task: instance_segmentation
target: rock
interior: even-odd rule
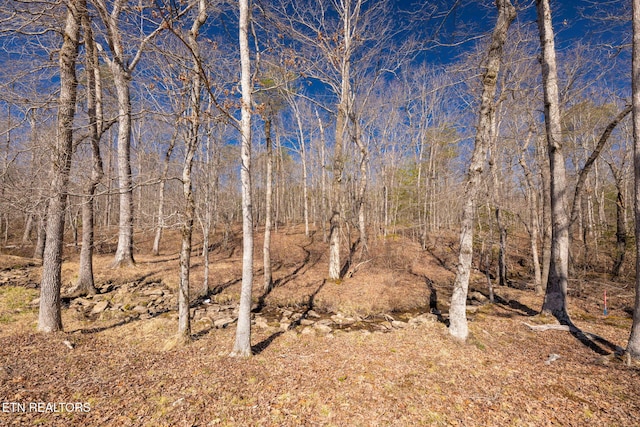
[[[236,319],[230,317],[226,317],[224,318],[218,319],[213,322],[215,328],[221,329],[226,327],[234,322],[235,322]]]
[[[139,305],[135,305],[137,306],[133,307],[132,311],[140,314],[147,313],[147,309],[145,306]]]
[[[467,299],[469,300],[473,300],[477,301],[481,303],[484,303],[488,301],[487,297],[481,293],[477,291],[474,291],[469,293]]]
[[[142,294],[146,296],[160,296],[164,295],[164,291],[161,289],[148,289],[142,292]]]
[[[290,316],[294,313],[292,311],[288,310],[284,310],[282,313],[283,318],[287,318],[292,317]]]
[[[332,328],[319,322],[318,322],[314,324],[313,328],[318,332],[323,334],[327,334],[331,333],[332,329]]]
[[[309,327],[305,327],[301,332],[301,335],[306,335],[313,334],[314,332],[313,328]]]
[[[268,323],[263,319],[256,319],[255,324],[256,327],[263,329],[268,329],[269,327]]]
[[[350,325],[356,323],[356,319],[349,317],[345,317],[341,314],[339,314],[331,316],[331,320],[335,323],[339,325],[344,326]]]
[[[307,313],[307,317],[312,318],[319,318],[321,317],[318,313],[313,310],[309,310]]]
[[[409,325],[405,322],[395,320],[391,322],[392,327],[399,329],[405,328]]]
[[[438,320],[436,315],[434,314],[428,313],[424,313],[410,319],[408,322],[411,325],[415,326],[423,324],[435,323]]]
[[[545,364],[549,365],[553,362],[559,359],[561,356],[557,354],[551,353],[548,358],[545,362]]]
[[[291,322],[287,321],[281,321],[280,324],[280,330],[285,331],[289,330],[291,326]]]
[[[221,311],[221,309],[220,305],[216,304],[214,304],[207,307],[207,311],[211,313],[217,313]]]
[[[316,322],[316,325],[321,325],[328,326],[334,322],[330,319],[321,319]]]
[[[78,297],[79,298],[75,298],[72,303],[75,305],[75,304],[84,306],[88,306],[92,304],[92,302],[84,298]]]
[[[310,326],[314,324],[315,322],[313,320],[307,319],[301,319],[300,322],[301,325],[304,326]]]
[[[91,314],[96,314],[101,313],[108,308],[109,304],[109,301],[105,300],[103,300],[99,302],[92,308]]]

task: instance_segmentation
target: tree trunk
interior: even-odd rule
[[[323,236],[323,243],[328,241],[327,229],[326,225],[327,219],[327,207],[326,174],[326,160],[325,151],[326,145],[324,127],[317,110],[316,111],[316,115],[320,132],[320,151],[321,173],[321,217]]]
[[[484,167],[488,145],[492,136],[492,124],[495,113],[495,98],[496,88],[503,48],[511,22],[515,19],[516,11],[509,0],[496,0],[498,15],[488,53],[486,69],[482,78],[483,84],[477,130],[472,158],[467,175],[463,199],[463,209],[460,236],[460,250],[450,307],[449,318],[450,322],[449,331],[454,338],[464,341],[468,335],[468,328],[466,314],[466,305],[473,250],[473,238],[476,200]]]
[[[626,251],[627,235],[626,225],[624,219],[624,211],[626,210],[626,206],[623,192],[624,182],[623,183],[622,173],[615,170],[614,166],[610,164],[611,170],[614,177],[617,192],[616,205],[616,255],[612,271],[613,278],[616,278],[620,276],[625,258]]]
[[[544,159],[546,156],[546,147],[538,147],[544,154],[539,162],[542,185],[542,257],[541,288],[545,290],[547,286],[549,273],[549,269],[551,257],[551,240],[552,234],[551,211],[550,181],[549,162]]]
[[[359,240],[365,254],[368,249],[365,212],[366,208],[365,204],[365,200],[368,178],[367,174],[368,158],[368,148],[362,139],[360,131],[359,124],[355,122],[356,118],[354,117],[353,119],[355,131],[355,141],[360,155],[358,183],[356,199],[356,205],[358,218]]]
[[[131,160],[131,107],[129,81],[130,77],[128,72],[122,66],[119,61],[114,60],[111,67],[118,100],[118,124],[117,164],[118,172],[119,212],[118,241],[115,257],[112,266],[117,267],[134,264],[133,251],[133,194]]]
[[[542,70],[545,120],[547,143],[550,166],[550,188],[552,229],[551,248],[551,255],[548,281],[542,311],[553,315],[562,323],[570,321],[568,316],[566,304],[568,273],[569,240],[566,195],[567,187],[564,156],[562,148],[562,133],[558,91],[556,57],[550,7],[549,0],[536,0],[539,30],[542,53]]]
[[[191,72],[192,76],[192,84],[189,102],[189,107],[186,112],[187,126],[186,151],[183,165],[182,178],[184,206],[184,220],[182,226],[182,238],[180,256],[180,276],[178,302],[178,313],[179,319],[178,336],[184,340],[189,340],[191,335],[190,312],[190,264],[195,206],[192,188],[192,169],[193,161],[199,142],[199,138],[202,76],[200,70],[200,52],[197,40],[200,29],[207,19],[205,0],[198,0],[198,13],[188,33],[187,40],[193,59]]]
[[[75,114],[77,90],[76,64],[79,44],[80,28],[78,9],[87,7],[82,0],[70,0],[67,4],[67,14],[64,32],[64,40],[59,54],[60,78],[60,90],[57,121],[56,147],[52,155],[52,182],[47,217],[46,240],[43,260],[38,327],[39,332],[50,332],[63,330],[60,303],[61,274],[65,212],[67,197],[67,189],[70,172],[73,147],[73,122]]]
[[[36,243],[33,256],[36,259],[42,260],[44,255],[45,242],[46,236],[46,212],[48,209],[48,202],[44,202],[44,207],[42,208],[42,212],[38,214],[38,222],[36,232]]]
[[[263,255],[264,289],[265,293],[271,291],[272,285],[271,252],[270,253],[271,241],[271,233],[273,217],[272,213],[273,185],[273,152],[271,134],[271,118],[272,112],[268,110],[265,122],[266,160],[266,174],[265,207],[265,225],[263,247]]]
[[[165,227],[164,218],[164,206],[166,182],[169,166],[170,158],[174,148],[177,136],[177,127],[173,135],[164,157],[162,173],[160,180],[159,187],[158,200],[157,223],[152,252],[154,256],[158,256],[159,252],[161,239],[164,227]]]
[[[634,206],[635,222],[636,266],[636,272],[640,272],[640,0],[632,0],[633,19],[632,72],[632,94],[633,116],[634,172],[635,183],[634,186],[634,193],[635,201]],[[636,274],[635,285],[635,301],[632,326],[630,336],[627,347],[627,351],[630,356],[636,358],[640,358],[640,274]]]
[[[91,295],[96,293],[93,271],[94,227],[94,203],[96,187],[103,176],[103,168],[99,145],[103,130],[101,94],[101,81],[97,50],[94,42],[90,19],[88,13],[82,15],[82,25],[84,32],[86,55],[87,95],[87,106],[89,118],[90,139],[92,151],[92,171],[83,196],[82,209],[82,243],[80,255],[78,279],[71,293],[73,295]]]
[[[251,314],[253,271],[253,227],[251,189],[251,145],[252,141],[251,126],[252,91],[251,78],[250,55],[248,41],[248,34],[250,18],[249,0],[239,0],[240,17],[239,26],[239,43],[241,62],[241,84],[242,98],[241,121],[241,172],[243,232],[242,280],[237,328],[234,347],[231,356],[238,357],[251,357]]]
[[[531,172],[524,158],[524,153],[534,133],[530,132],[524,145],[522,153],[519,159],[519,163],[522,167],[525,178],[527,199],[529,210],[529,223],[527,227],[530,238],[530,244],[532,255],[532,260],[534,271],[534,288],[537,295],[542,295],[543,290],[542,285],[540,264],[538,250],[538,233],[539,229],[538,210],[538,199],[537,192],[534,186]]]

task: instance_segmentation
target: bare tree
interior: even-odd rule
[[[193,161],[199,142],[199,132],[201,116],[202,76],[200,68],[201,58],[198,42],[199,33],[207,18],[205,0],[197,0],[198,8],[196,17],[187,36],[187,42],[193,57],[193,63],[191,73],[191,83],[189,103],[190,107],[187,111],[187,133],[185,159],[183,165],[182,177],[183,193],[185,207],[184,212],[185,217],[182,227],[182,239],[180,257],[180,279],[178,303],[179,307],[179,328],[178,333],[183,339],[188,339],[191,333],[189,305],[190,306],[189,288],[190,282],[190,258],[192,246],[192,238],[195,206],[193,197],[192,178],[192,169]]]
[[[251,126],[252,116],[252,83],[249,43],[250,9],[249,0],[239,0],[240,15],[239,28],[239,44],[241,64],[241,86],[242,96],[241,119],[241,172],[243,241],[242,276],[239,313],[234,346],[231,356],[236,357],[251,357],[251,314],[253,271],[253,227],[251,185],[251,154],[252,132]]]
[[[460,250],[449,315],[450,320],[449,331],[452,336],[460,340],[466,340],[468,333],[466,313],[466,303],[473,250],[473,238],[476,200],[485,164],[488,146],[491,140],[495,113],[495,95],[503,49],[510,24],[516,18],[516,10],[509,0],[496,0],[498,15],[488,52],[486,67],[482,79],[483,84],[477,130],[472,158],[467,175],[465,186],[464,204],[460,236]]]
[[[110,11],[104,0],[92,0],[106,29],[106,38],[111,56],[104,55],[111,71],[116,89],[118,104],[118,150],[117,155],[119,196],[120,200],[118,245],[113,263],[114,267],[129,264],[134,264],[133,249],[133,227],[134,223],[133,208],[133,188],[131,160],[132,108],[131,104],[130,83],[133,71],[139,62],[146,45],[161,31],[165,28],[165,23],[160,24],[140,41],[137,50],[130,59],[125,48],[125,41],[127,37],[122,27],[122,19],[128,0],[115,0]],[[154,24],[145,20],[145,27]]]
[[[52,153],[51,192],[47,213],[46,240],[43,261],[38,326],[40,332],[53,332],[63,329],[61,314],[60,299],[63,239],[67,193],[73,149],[73,123],[76,109],[77,87],[76,65],[80,40],[80,18],[86,3],[82,0],[72,0],[67,3],[66,21],[63,31],[63,43],[59,53],[60,79],[60,90],[57,122],[56,145]]]
[[[636,259],[635,300],[632,328],[627,346],[627,351],[630,356],[634,358],[640,358],[640,273],[640,230],[640,114],[640,0],[632,0],[632,18],[633,32],[632,55],[632,104],[634,155],[634,175],[635,179],[634,192],[635,201],[634,206],[635,221]]]
[[[93,272],[94,226],[94,201],[96,188],[103,176],[103,168],[100,150],[100,139],[105,129],[102,114],[102,91],[101,74],[98,61],[98,54],[91,26],[91,21],[88,12],[85,8],[81,19],[84,33],[85,55],[86,92],[87,112],[89,120],[89,137],[91,146],[92,160],[91,174],[86,184],[82,205],[82,243],[80,255],[78,279],[70,294],[75,295],[84,295],[96,293]]]
[[[550,192],[552,235],[551,240],[551,254],[547,284],[542,311],[553,315],[561,322],[569,322],[566,303],[568,272],[569,242],[569,219],[566,209],[567,205],[566,198],[567,185],[565,167],[565,158],[563,150],[560,108],[558,90],[558,78],[554,37],[549,0],[536,0],[538,24],[542,54],[542,71],[547,148],[550,167]]]

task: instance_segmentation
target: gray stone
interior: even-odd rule
[[[391,322],[392,327],[399,329],[405,328],[409,325],[405,322],[395,320]]]
[[[321,317],[318,313],[313,310],[309,310],[307,313],[307,317],[312,318],[319,318]]]
[[[105,300],[98,302],[93,308],[91,312],[91,314],[97,314],[102,312],[107,309],[109,305],[109,301]]]
[[[256,319],[255,324],[256,327],[263,329],[268,329],[269,327],[268,323],[263,319]]]
[[[293,312],[289,310],[284,310],[282,313],[283,318],[288,318],[292,316]]]
[[[285,331],[289,330],[291,325],[291,322],[287,321],[281,321],[280,324],[280,330]]]
[[[141,305],[136,305],[132,310],[133,312],[142,314],[143,313],[147,313],[148,311],[146,307]]]
[[[320,324],[319,322],[315,324],[314,324],[313,328],[318,332],[324,334],[329,334],[332,330],[332,328],[326,325]]]
[[[301,319],[300,322],[301,325],[304,326],[310,326],[314,324],[315,322],[315,321],[308,319]]]
[[[218,328],[219,329],[225,328],[229,325],[233,323],[236,319],[230,317],[226,317],[224,318],[218,319],[214,321],[214,327]]]
[[[410,319],[408,322],[411,325],[417,325],[433,323],[437,322],[437,316],[434,314],[428,313],[424,313]]]
[[[356,319],[349,317],[345,317],[341,314],[339,314],[331,316],[331,320],[335,323],[339,325],[344,326],[350,325],[356,323]]]
[[[484,303],[488,301],[487,297],[481,293],[477,291],[473,291],[468,294],[468,300],[473,300],[477,301],[481,303]]]

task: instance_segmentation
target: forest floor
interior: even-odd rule
[[[163,256],[149,256],[150,236],[139,235],[135,266],[114,270],[109,267],[113,254],[97,254],[94,273],[101,294],[90,298],[64,298],[63,317],[65,332],[44,335],[36,332],[39,262],[18,255],[0,255],[0,426],[291,426],[299,425],[370,426],[456,425],[461,426],[637,426],[640,419],[640,363],[619,356],[630,332],[633,295],[632,277],[615,282],[595,273],[571,281],[569,311],[578,331],[534,331],[526,325],[556,323],[537,314],[543,298],[532,291],[526,259],[510,258],[513,286],[495,287],[495,304],[487,303],[487,277],[476,270],[471,281],[470,338],[463,344],[449,338],[446,321],[456,254],[454,238],[433,238],[426,250],[399,235],[373,241],[366,256],[356,251],[344,281],[326,282],[327,250],[319,232],[307,239],[299,229],[281,229],[273,237],[274,291],[263,296],[260,244],[256,246],[253,343],[255,356],[241,360],[229,357],[235,334],[234,313],[239,294],[241,266],[240,238],[216,243],[212,249],[209,294],[198,297],[202,283],[202,257],[193,255],[193,341],[185,346],[176,344],[177,319],[174,297],[178,280],[178,243],[175,236],[166,237]],[[70,249],[62,270],[65,287],[73,282],[79,255]],[[602,293],[606,288],[609,298],[608,315],[603,312]]]

